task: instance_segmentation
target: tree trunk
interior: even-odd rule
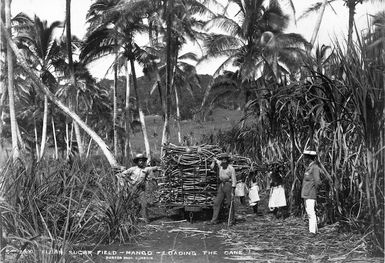
[[[72,47],[71,36],[72,38],[71,29],[71,0],[66,0],[66,28],[67,46],[68,60],[71,77],[71,84],[76,91],[77,89],[77,85],[76,81],[74,68],[72,54]],[[78,124],[75,122],[74,124],[76,140],[77,141],[78,151],[80,157],[81,159],[84,155],[84,151],[83,144],[81,138],[81,133]],[[76,108],[76,104],[75,107],[70,110],[73,110]]]
[[[291,146],[290,159],[291,157],[290,168],[293,180],[293,182],[296,180],[294,172],[295,168],[295,161],[294,157],[295,145],[295,133],[294,128],[292,122],[289,121],[290,129]],[[294,193],[290,192],[290,212],[293,206],[292,202],[293,200],[293,194]]]
[[[151,154],[148,136],[146,128],[145,120],[143,111],[141,105],[141,103],[138,91],[138,87],[137,82],[135,69],[134,64],[134,60],[130,60],[132,76],[133,84],[135,92],[138,110],[139,112],[139,116],[141,124],[144,141],[145,149],[147,158],[150,160],[151,158]]]
[[[7,91],[7,88],[4,81],[1,81],[0,84],[1,99],[0,100],[0,141],[2,138],[3,131],[4,113],[4,109]],[[6,56],[4,52],[6,48],[5,47],[5,43],[6,43],[3,38],[1,30],[0,31],[0,61],[6,61]],[[0,20],[5,21],[4,5],[2,0],[0,2]],[[1,79],[5,79],[5,74],[6,70],[0,70],[0,77]]]
[[[66,120],[65,128],[66,134],[66,160],[69,160],[70,152],[70,135],[69,128],[69,124]]]
[[[131,121],[130,112],[130,70],[129,61],[127,61],[126,66],[126,86],[125,107],[125,139],[124,152],[124,156],[125,158],[123,163],[127,166],[129,165],[131,157],[130,140],[130,130],[131,126],[130,125]]]
[[[59,157],[58,154],[58,148],[57,144],[56,133],[54,121],[54,120],[53,116],[51,119],[52,131],[54,144],[55,152],[55,158],[57,161]]]
[[[7,54],[8,76],[8,87],[9,107],[10,121],[11,125],[12,147],[12,160],[15,161],[20,155],[19,151],[17,135],[17,123],[15,110],[14,99],[14,75],[13,56],[11,48],[8,42],[7,49]],[[7,35],[11,35],[11,0],[5,0],[5,7],[6,25],[7,31],[3,33],[6,39]]]
[[[163,154],[163,145],[168,144],[170,135],[169,122],[171,111],[171,102],[172,76],[172,42],[173,44],[172,37],[172,20],[173,12],[174,0],[170,0],[166,2],[168,5],[166,9],[167,14],[166,27],[166,84],[166,98],[165,96],[166,105],[165,120],[163,129],[162,140],[162,156]]]
[[[178,136],[178,141],[181,145],[182,142],[181,131],[181,124],[180,126],[181,118],[180,109],[179,100],[178,91],[176,85],[174,88],[175,92],[175,96],[176,110],[177,123],[178,131],[177,130]]]
[[[166,108],[165,102],[163,98],[162,92],[161,77],[160,77],[158,68],[156,68],[156,78],[158,91],[159,93],[160,103],[162,107],[162,116],[163,120],[165,120],[165,116]]]
[[[113,67],[114,73],[114,77],[113,96],[113,134],[114,154],[116,158],[118,155],[118,141],[117,136],[118,138],[117,131],[117,96],[118,78],[117,65],[117,61],[115,60],[114,68]],[[117,58],[117,54],[116,53],[115,59],[118,59]]]
[[[47,138],[47,130],[48,112],[48,100],[47,96],[44,96],[44,107],[43,120],[42,135],[40,153],[38,153],[38,160],[42,159],[45,151],[45,147]]]
[[[348,37],[347,52],[348,56],[349,54],[353,44],[353,38],[352,40],[353,33],[353,29],[354,19],[356,4],[355,0],[348,0],[347,5],[349,10],[348,27]]]
[[[4,117],[5,115],[4,110],[6,97],[7,93],[7,89],[3,80],[2,82],[1,80],[0,85],[0,90],[1,94],[0,103],[0,139],[2,138],[3,130]]]
[[[36,119],[34,117],[33,122],[34,126],[35,146],[36,154],[36,158],[39,160],[40,153],[39,152],[38,134],[37,131]],[[35,157],[35,154],[34,155]]]
[[[51,101],[63,111],[67,115],[73,120],[77,122],[80,126],[98,145],[108,161],[110,165],[114,168],[119,167],[119,165],[106,144],[86,123],[82,121],[76,113],[72,111],[59,100],[57,98],[49,89],[46,85],[44,85],[40,79],[34,73],[30,68],[24,57],[10,37],[10,36],[4,27],[4,25],[0,20],[1,29],[3,32],[6,40],[13,51],[20,65],[26,73],[41,90],[48,98]]]

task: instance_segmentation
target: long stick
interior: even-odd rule
[[[231,200],[229,212],[228,218],[228,222],[227,226],[230,227],[231,221],[231,217],[234,204],[234,195],[232,192],[231,196]]]

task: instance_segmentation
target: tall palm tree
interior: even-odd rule
[[[166,107],[165,112],[165,117],[162,136],[162,145],[169,143],[169,121],[171,113],[171,102],[175,68],[178,62],[178,54],[181,48],[187,41],[197,42],[203,35],[198,31],[204,22],[196,18],[196,14],[204,16],[213,17],[213,12],[205,5],[207,1],[201,1],[191,0],[187,1],[173,0],[164,1],[161,11],[159,11],[159,15],[164,22],[165,26],[163,35],[166,45],[166,62],[165,66],[166,70],[165,93],[165,103]],[[213,3],[217,1],[209,1]]]
[[[139,98],[135,66],[134,62],[142,51],[134,41],[134,35],[144,32],[146,28],[142,21],[143,17],[143,13],[142,9],[145,8],[146,1],[134,1],[130,2],[120,1],[109,1],[101,0],[99,5],[94,4],[90,9],[89,14],[89,21],[91,25],[91,32],[87,37],[81,56],[84,61],[91,61],[110,54],[118,54],[117,59],[115,59],[114,66],[116,69],[123,64],[120,64],[122,57],[130,66],[130,70],[132,75],[133,85],[136,96],[136,101],[142,127],[146,152],[150,158],[150,150],[147,132],[140,98]],[[129,94],[129,85],[127,85],[126,94]],[[128,68],[125,62],[124,65]]]
[[[17,135],[17,125],[15,109],[14,90],[14,71],[13,73],[14,67],[14,59],[12,51],[9,45],[7,45],[7,54],[8,84],[8,88],[9,108],[11,125],[12,143],[12,159],[15,161],[20,155],[19,151]],[[11,35],[11,0],[5,0],[5,14],[6,22],[7,33]],[[6,32],[3,32],[4,35]]]
[[[188,52],[178,56],[174,69],[172,85],[175,97],[176,116],[178,128],[178,140],[180,144],[182,142],[182,138],[180,122],[181,121],[180,100],[180,95],[183,91],[187,91],[194,100],[194,91],[197,87],[199,89],[201,88],[199,76],[196,71],[195,65],[191,63],[198,63],[198,56],[192,52]],[[166,65],[165,46],[158,46],[158,50],[150,47],[146,47],[147,55],[145,60],[144,58],[144,72],[149,75],[155,73],[155,78],[151,94],[157,86],[159,88],[162,84],[166,82]],[[155,63],[153,57],[157,57],[160,62],[156,65],[152,65]],[[162,102],[163,100],[160,92],[160,101],[163,109],[164,109]]]
[[[75,75],[73,62],[72,53],[72,44],[71,40],[72,36],[71,31],[71,0],[66,0],[66,33],[67,41],[68,65],[70,70],[72,87],[77,90],[77,85]],[[78,125],[75,121],[73,124],[74,125],[77,144],[77,146],[80,158],[82,158],[84,154],[83,146],[83,142],[82,142],[80,130]],[[72,102],[71,100],[70,103],[70,107],[73,107]]]
[[[20,13],[13,18],[15,25],[14,27],[17,33],[16,40],[20,46],[30,58],[34,66],[39,73],[44,83],[52,89],[58,84],[53,74],[54,69],[52,63],[55,58],[56,58],[58,50],[58,45],[54,37],[54,30],[61,26],[61,22],[56,21],[49,25],[36,16],[32,19],[23,13]],[[44,109],[42,131],[41,146],[37,157],[40,159],[44,156],[47,134],[48,106],[48,100],[45,96],[44,101]]]
[[[237,6],[238,11],[237,16],[232,18],[225,14],[220,14],[206,24],[206,28],[218,28],[226,33],[209,34],[204,44],[207,51],[204,59],[208,58],[226,56],[225,60],[216,71],[214,76],[219,75],[227,66],[231,65],[236,67],[239,80],[245,93],[249,94],[251,82],[256,80],[261,77],[268,78],[277,81],[282,73],[286,74],[297,69],[304,54],[304,48],[307,44],[306,40],[299,34],[288,34],[284,32],[288,25],[288,16],[284,14],[278,2],[273,0],[266,6],[264,0],[249,0],[245,1],[228,1]],[[201,106],[203,106],[210,92],[210,85],[207,90]]]

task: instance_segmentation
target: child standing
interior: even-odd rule
[[[253,207],[253,211],[256,215],[258,212],[258,204],[260,200],[259,193],[259,189],[257,181],[256,176],[254,176],[251,181],[250,185],[249,194],[249,205]]]
[[[285,192],[283,184],[283,180],[280,174],[279,168],[275,168],[272,172],[269,173],[271,181],[270,186],[271,187],[268,206],[271,212],[272,211],[276,217],[277,218],[281,217],[282,211],[281,212],[283,206],[284,207],[287,205],[286,202]]]
[[[242,181],[238,181],[235,188],[235,196],[238,196],[240,200],[240,203],[243,205],[245,205],[245,183]]]

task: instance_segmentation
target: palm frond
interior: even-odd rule
[[[220,56],[225,53],[231,53],[240,48],[243,44],[241,40],[233,36],[224,35],[216,34],[210,34],[205,41],[203,46],[208,56]]]

